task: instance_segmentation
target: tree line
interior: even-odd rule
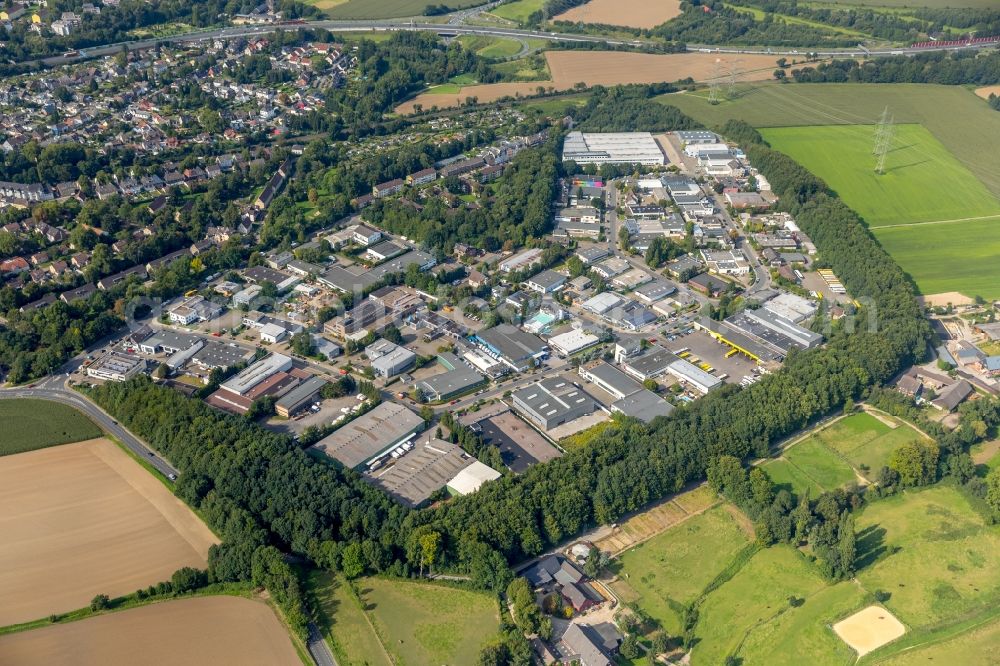
[[[989,85],[1000,83],[1000,53],[980,53],[972,51],[940,52],[936,51],[907,56],[892,56],[873,59],[862,62],[854,60],[835,60],[812,67],[805,67],[791,70],[791,75],[797,83],[925,83],[951,85],[973,84],[978,85]]]

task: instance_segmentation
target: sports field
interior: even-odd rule
[[[440,4],[423,0],[350,0],[338,2],[334,0],[317,0],[309,4],[315,4],[325,11],[330,18],[339,19],[376,19],[421,16],[429,5]],[[445,4],[453,10],[464,9],[475,6],[485,4],[483,0],[451,0]]]
[[[242,666],[301,666],[301,661],[284,627],[271,609],[264,602],[240,597],[216,596],[174,600],[0,637],[0,663],[21,666],[46,666],[56,664],[71,664],[75,666],[109,666],[141,663],[158,666],[181,664],[188,666],[215,666],[221,664],[238,664]]]
[[[721,505],[688,519],[622,554],[615,563],[619,580],[612,586],[623,601],[636,604],[661,624],[668,634],[675,635],[683,631],[682,620],[683,607],[693,601],[716,575],[732,562],[737,553],[750,543],[750,537],[734,518],[729,507]]]
[[[590,0],[553,17],[552,21],[564,21],[638,28],[652,28],[662,24],[681,14],[680,0]]]
[[[373,625],[396,663],[419,666],[438,666],[442,664],[476,664],[480,647],[499,630],[499,615],[496,601],[488,594],[439,585],[394,579],[368,578],[356,582],[360,598]],[[343,638],[333,629],[338,641]]]
[[[218,540],[190,509],[116,445],[102,438],[0,458],[0,587],[0,627],[85,607],[96,594],[119,596],[170,578],[174,570],[186,566],[205,568],[208,548]]]
[[[871,125],[832,125],[801,127],[765,128],[760,131],[773,148],[790,156],[822,179],[872,227],[973,218],[1000,215],[1000,203],[971,172],[958,162],[928,130],[916,123],[894,126],[895,133],[882,175],[875,173],[876,158],[873,154],[874,132]],[[912,268],[903,263],[903,269]]]
[[[0,439],[0,456],[9,455],[46,447],[98,437],[102,434],[99,428],[81,413],[66,405],[50,401],[31,399],[0,399],[0,421],[3,425],[3,435]]]

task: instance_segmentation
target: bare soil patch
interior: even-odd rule
[[[966,305],[974,303],[973,299],[959,292],[953,291],[927,295],[918,298],[922,304],[932,307],[943,307],[949,305]]]
[[[208,548],[218,540],[194,513],[116,445],[107,439],[97,439],[0,458],[0,589],[0,627],[84,607],[98,593],[118,596],[169,578],[176,569],[186,566],[205,568]]]
[[[902,636],[906,630],[904,625],[887,610],[881,606],[872,605],[833,625],[834,632],[854,650],[860,657]]]
[[[626,550],[659,534],[669,528],[705,511],[719,503],[717,498],[706,486],[702,486],[660,503],[623,521],[612,533],[596,541],[595,546],[610,554],[617,554]]]
[[[566,21],[629,27],[646,29],[656,27],[681,14],[680,4],[679,0],[591,0],[585,4],[572,8],[561,14],[554,17],[553,21]]]
[[[397,113],[412,113],[416,104],[426,110],[436,106],[440,108],[459,106],[472,96],[480,103],[491,102],[507,96],[536,96],[538,88],[560,91],[572,89],[575,84],[581,82],[589,86],[597,85],[640,84],[677,81],[689,77],[699,82],[712,80],[717,77],[729,81],[731,71],[736,73],[737,81],[757,81],[770,79],[777,60],[771,55],[692,53],[660,55],[628,52],[586,51],[546,51],[545,55],[552,79],[547,81],[487,84],[463,87],[459,93],[423,93],[395,108]]]
[[[238,597],[218,596],[176,600],[94,617],[79,621],[0,637],[0,663],[27,666],[71,663],[75,666],[113,666],[140,663],[151,666],[160,665],[214,666],[218,664],[239,664],[243,666],[300,666],[301,662],[286,631],[272,610],[264,602]]]
[[[973,462],[976,464],[987,464],[1000,450],[1000,438],[983,444],[972,456]]]
[[[994,85],[977,88],[975,91],[976,94],[984,99],[988,99],[991,94],[1000,95],[1000,85]]]

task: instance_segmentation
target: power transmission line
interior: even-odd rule
[[[729,80],[727,94],[727,98],[731,100],[736,99],[736,85],[741,73],[741,59],[736,59],[730,66]]]
[[[888,107],[886,106],[879,120],[875,126],[874,138],[872,154],[878,154],[882,144],[888,123]]]
[[[877,161],[875,170],[877,174],[884,175],[886,158],[891,146],[894,133],[894,116],[889,118],[887,123],[884,125],[881,137],[880,144],[877,149]]]
[[[716,59],[709,87],[709,104],[714,105],[718,104],[720,100],[719,81],[721,74],[721,59]]]

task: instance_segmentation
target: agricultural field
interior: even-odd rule
[[[1000,116],[970,90],[964,87],[909,84],[821,84],[783,85],[768,83],[743,86],[734,99],[711,106],[703,93],[664,95],[661,99],[713,127],[738,117],[770,134],[772,127],[822,126],[822,130],[801,130],[783,147],[823,178],[873,226],[877,239],[912,278],[924,296],[957,291],[967,296],[1000,297],[1000,268],[994,259],[1000,246],[1000,166],[985,157],[1000,153]],[[889,173],[877,179],[873,173],[874,159],[871,153],[873,125],[887,107],[895,119],[899,134],[887,161]],[[855,126],[841,135],[846,147],[831,146],[831,125]],[[933,137],[929,141],[922,131],[902,127],[918,124]],[[833,165],[836,155],[851,157]],[[811,139],[808,147],[801,140],[803,133]],[[780,139],[781,130],[770,136]],[[948,199],[950,206],[938,205]]]
[[[507,96],[535,96],[539,87],[557,90],[571,90],[576,84],[613,86],[618,84],[667,82],[690,78],[700,81],[710,80],[715,74],[717,61],[722,72],[726,72],[739,61],[740,74],[739,79],[743,81],[757,81],[770,78],[775,64],[775,57],[767,55],[738,55],[691,53],[662,55],[638,53],[573,50],[569,51],[546,51],[543,57],[551,76],[546,80],[538,80],[477,85],[463,87],[459,94],[434,94],[425,92],[400,105],[395,109],[397,113],[411,113],[418,103],[426,110],[434,106],[444,108],[461,105],[467,97],[476,97],[480,103],[494,101]],[[504,63],[500,68],[526,78],[541,73],[531,58]]]
[[[322,632],[340,664],[367,664],[371,666],[392,666],[392,662],[382,645],[372,626],[366,618],[364,610],[347,583],[333,574],[325,571],[312,571],[309,582],[310,588],[317,601],[317,606],[320,612]]]
[[[682,608],[696,599],[715,576],[729,565],[740,551],[750,543],[751,538],[733,517],[730,507],[721,505],[686,520],[622,554],[615,563],[618,579],[613,585],[615,592],[626,602],[634,603],[660,623],[670,635],[682,633]]]
[[[144,663],[152,665],[183,664],[190,666],[213,666],[217,664],[239,664],[243,666],[299,666],[303,663],[284,627],[270,607],[262,601],[230,596],[215,596],[174,600],[18,633],[0,636],[0,663],[24,666],[43,666],[51,664],[72,664],[76,666],[105,666],[112,664]]]
[[[790,156],[823,180],[873,228],[887,226],[975,218],[1000,215],[1000,203],[971,172],[958,162],[928,130],[917,124],[895,125],[895,135],[885,163],[885,174],[874,173],[873,128],[869,125],[832,125],[762,129],[761,133],[773,148]],[[914,268],[901,261],[904,269]]]
[[[564,21],[648,29],[658,26],[679,15],[681,11],[679,0],[590,0],[584,4],[576,6],[554,17],[552,21]]]
[[[507,3],[501,5],[490,11],[490,13],[496,16],[519,23],[526,23],[530,15],[537,11],[541,11],[545,3],[545,0],[516,0],[515,2]]]
[[[10,455],[46,447],[100,437],[102,433],[98,427],[81,413],[66,405],[49,401],[30,399],[0,399],[0,423],[3,423],[4,434],[0,441],[0,456]]]
[[[119,596],[170,578],[174,570],[186,566],[206,568],[208,548],[218,540],[193,512],[115,444],[103,438],[0,458],[0,521],[4,533],[0,548],[0,627],[85,607],[96,594]]]
[[[440,4],[421,0],[317,0],[309,2],[323,9],[331,19],[378,19],[422,16],[429,4]],[[483,0],[452,0],[446,5],[454,10],[464,9],[484,4]]]
[[[938,224],[911,225],[876,229],[874,233],[879,242],[900,266],[909,273],[922,293],[930,295],[948,292],[958,292],[969,297],[981,296],[987,299],[1000,298],[1000,270],[996,258],[1000,252],[1000,216],[990,218]]]
[[[439,585],[394,579],[368,578],[354,582],[368,617],[392,657],[394,663],[413,665],[436,666],[442,664],[475,664],[481,645],[499,630],[499,615],[496,601],[488,594]],[[334,626],[333,633],[338,641],[353,640],[352,635],[342,639]]]
[[[898,124],[919,124],[929,131],[950,153],[981,181],[996,197],[1000,198],[1000,167],[984,157],[1000,154],[1000,114],[990,108],[972,91],[965,87],[922,84],[782,84],[768,82],[738,86],[736,99],[723,101],[716,105],[709,105],[707,92],[668,94],[658,98],[664,103],[673,105],[709,126],[720,126],[732,118],[741,119],[758,128],[825,125],[874,125],[887,107]]]

